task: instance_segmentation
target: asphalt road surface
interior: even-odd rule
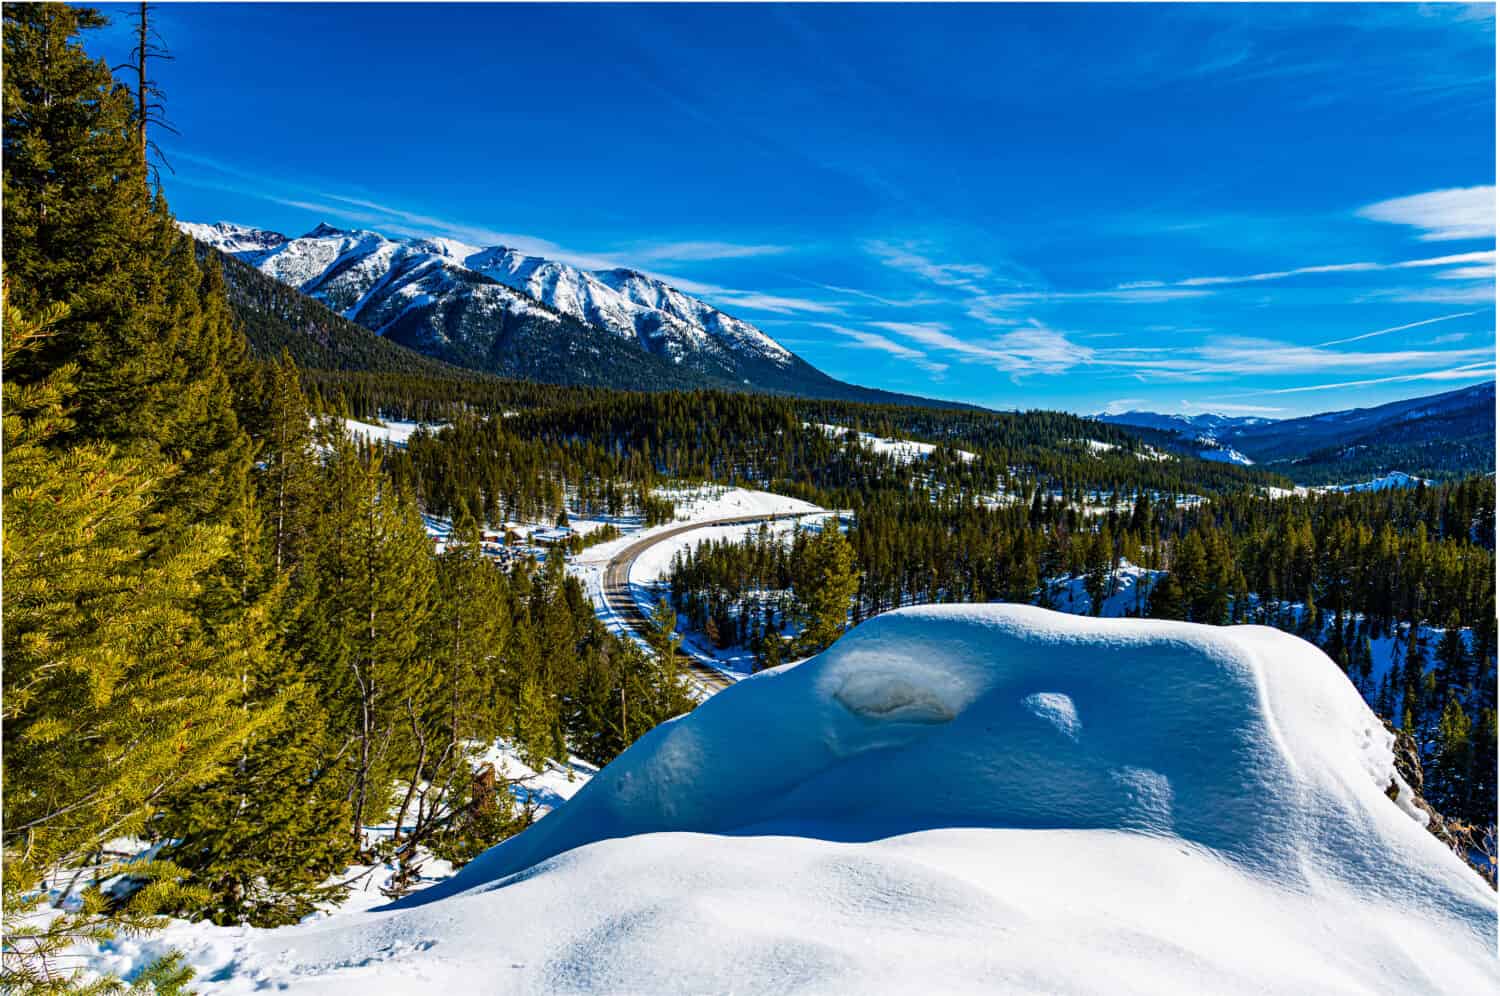
[[[633,630],[644,639],[651,629],[650,620],[637,604],[632,593],[629,579],[631,566],[638,557],[652,546],[689,531],[718,526],[776,521],[799,517],[803,514],[826,514],[822,513],[788,513],[780,515],[757,515],[727,518],[685,524],[639,540],[625,548],[607,563],[603,578],[603,597],[611,609]],[[711,695],[733,684],[735,680],[680,649],[677,654],[678,664],[694,676]]]

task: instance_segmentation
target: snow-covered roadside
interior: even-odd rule
[[[704,542],[739,542],[757,533],[763,527],[759,522],[705,527],[678,534],[649,548],[632,563],[629,576],[632,595],[637,605],[648,614],[666,593],[663,582],[669,574],[673,560],[678,553],[692,550]],[[756,656],[746,647],[717,648],[702,633],[679,624],[684,650],[700,660],[738,680],[755,672]],[[786,538],[796,529],[816,526],[835,513],[804,514],[798,518],[764,524],[775,536]]]
[[[624,534],[618,539],[585,549],[576,559],[578,565],[602,564],[636,541],[691,523],[758,515],[763,516],[811,513],[826,511],[819,506],[796,498],[750,489],[708,486],[692,488],[663,488],[656,491],[654,495],[674,501],[675,513],[673,521],[649,528],[629,530],[622,526]]]
[[[569,571],[582,582],[599,619],[609,631],[646,649],[642,640],[604,599],[604,574],[610,561],[622,551],[640,540],[694,524],[748,516],[800,516],[775,525],[777,529],[791,529],[795,521],[809,521],[828,512],[806,501],[762,491],[716,486],[659,489],[655,495],[673,500],[677,514],[673,521],[649,528],[622,526],[622,537],[587,548],[569,561]],[[706,535],[746,535],[758,527],[758,523],[687,531],[648,549],[632,566],[630,582],[635,602],[649,614],[659,596],[653,585],[669,568],[672,556],[677,550],[693,546]],[[748,676],[754,669],[753,655],[742,648],[721,652],[684,630],[683,650],[735,680]],[[712,690],[698,686],[700,694],[707,696]]]

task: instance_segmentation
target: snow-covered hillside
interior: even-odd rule
[[[1429,485],[1434,482],[1399,471],[1392,471],[1366,481],[1352,484],[1330,486],[1319,490],[1326,490],[1348,492],[1380,491],[1404,488],[1414,488],[1421,484]]]
[[[269,275],[325,302],[348,318],[383,335],[400,327],[404,338],[417,347],[464,336],[471,339],[503,333],[509,315],[554,322],[559,314],[610,334],[668,362],[774,388],[777,375],[793,373],[800,361],[764,332],[646,274],[624,269],[589,271],[501,246],[479,247],[439,238],[393,239],[372,231],[344,230],[322,224],[298,238],[227,223],[212,225],[181,223],[181,228],[201,241],[232,254]],[[483,350],[483,342],[457,344]]]
[[[1331,661],[1305,643],[1271,629],[1079,618],[1028,607],[942,605],[885,614],[858,628],[821,656],[746,680],[647,735],[544,821],[394,909],[247,937],[207,986],[212,991],[366,992],[1047,992],[1052,993],[1489,992],[1500,986],[1494,893],[1425,830],[1393,768],[1390,737]]]
[[[1313,486],[1301,486],[1291,489],[1272,487],[1263,489],[1271,498],[1281,498],[1333,492],[1355,493],[1360,492],[1383,491],[1391,489],[1414,488],[1421,484],[1432,485],[1433,481],[1415,476],[1402,471],[1391,471],[1368,480],[1351,483]]]

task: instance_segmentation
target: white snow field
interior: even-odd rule
[[[244,935],[199,980],[205,990],[390,993],[1475,993],[1500,991],[1495,894],[1384,791],[1394,782],[1390,737],[1334,664],[1310,645],[1272,629],[1085,618],[1014,605],[940,606],[894,611],[858,627],[823,655],[747,679],[645,737],[544,820],[396,908]]]

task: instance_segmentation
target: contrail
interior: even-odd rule
[[[1333,340],[1316,344],[1314,348],[1318,348],[1357,341],[1372,337],[1404,330],[1439,322],[1480,314],[1484,309],[1448,315],[1375,331],[1351,337]]]

